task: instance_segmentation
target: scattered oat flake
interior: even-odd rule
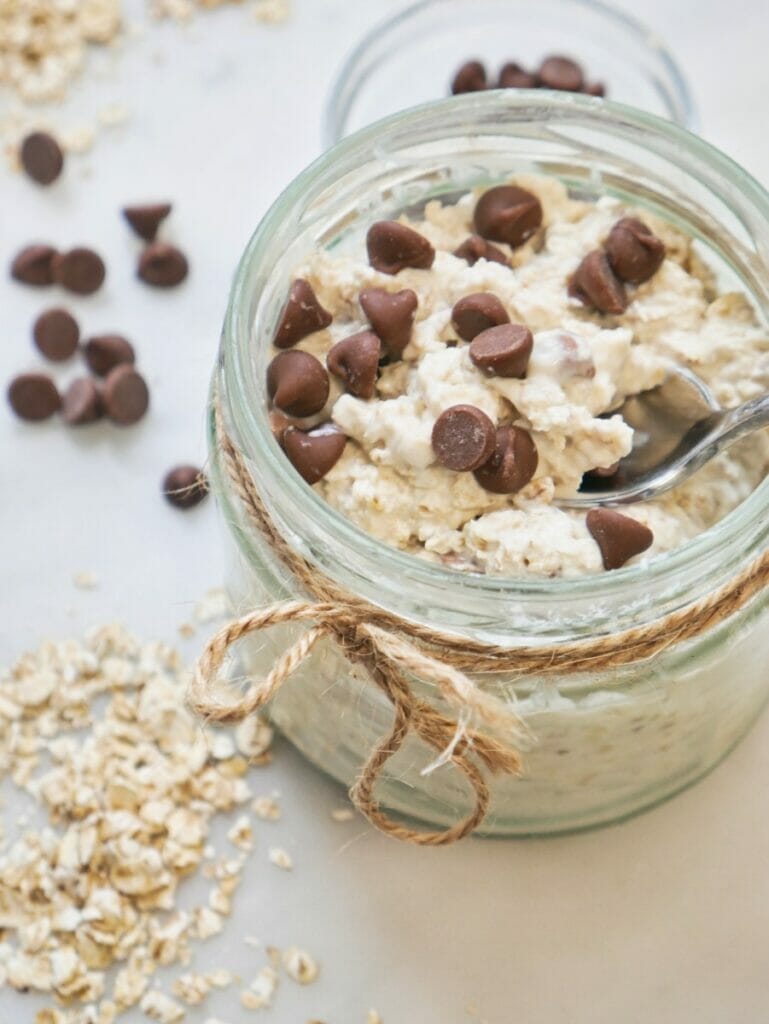
[[[283,968],[290,977],[299,984],[306,985],[315,981],[319,972],[318,966],[314,959],[306,952],[298,947],[292,946],[284,950],[282,956]]]
[[[280,819],[282,812],[280,805],[273,797],[259,797],[252,802],[251,807],[254,814],[262,820],[275,821]]]
[[[74,585],[80,589],[94,589],[98,588],[100,582],[98,576],[91,571],[83,570],[76,573],[73,578]]]
[[[352,821],[355,817],[355,812],[350,808],[336,808],[331,810],[331,816],[333,820],[340,823]]]
[[[269,850],[269,858],[270,862],[282,869],[288,871],[292,870],[293,866],[293,862],[289,854],[282,848],[274,847]]]
[[[185,1011],[180,1005],[168,996],[157,990],[151,990],[145,994],[140,1003],[140,1008],[148,1017],[163,1024],[176,1024],[184,1019]]]
[[[290,0],[256,0],[253,9],[254,16],[258,21],[268,24],[278,24],[287,21],[291,14],[291,9]]]
[[[223,588],[215,588],[208,591],[195,607],[194,616],[197,622],[201,624],[208,624],[224,618],[230,613],[231,607],[226,593]]]
[[[383,1019],[379,1013],[374,1009],[369,1009],[366,1019],[366,1024],[384,1024]]]
[[[278,985],[279,979],[276,969],[270,965],[266,965],[258,973],[248,988],[243,990],[240,995],[241,1004],[248,1009],[262,1009],[270,1006]]]
[[[246,815],[242,815],[236,821],[227,834],[229,841],[238,848],[246,852],[250,851],[253,846],[253,832],[250,820]]]
[[[266,754],[272,743],[274,736],[274,731],[272,727],[257,715],[253,714],[238,725],[235,731],[235,741],[240,752],[251,760],[256,760]]]

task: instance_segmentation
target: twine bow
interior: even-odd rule
[[[489,772],[519,773],[521,765],[519,754],[511,747],[464,724],[470,716],[495,729],[505,729],[510,737],[520,737],[524,731],[518,716],[507,706],[478,689],[466,675],[420,652],[413,644],[353,617],[335,604],[288,601],[249,614],[227,625],[208,644],[199,661],[187,698],[191,708],[208,720],[221,723],[241,721],[267,704],[324,635],[333,638],[350,662],[361,664],[394,707],[394,719],[390,732],[374,748],[350,793],[355,806],[377,827],[392,836],[422,845],[443,845],[458,840],[479,826],[487,813],[490,797],[488,785],[474,758],[478,759]],[[439,759],[451,762],[465,775],[475,793],[475,807],[465,819],[444,831],[418,832],[386,816],[374,795],[374,787],[387,761],[399,750],[410,731],[438,753]],[[244,694],[226,694],[210,684],[219,678],[227,652],[237,640],[270,627],[291,622],[312,622],[298,640],[280,655],[265,678],[252,681]],[[411,673],[435,685],[446,703],[458,713],[454,720],[414,694],[405,673]]]
[[[230,623],[210,640],[200,659],[189,690],[189,705],[203,718],[218,722],[238,722],[267,704],[323,637],[331,638],[350,662],[364,666],[367,676],[391,702],[395,714],[390,732],[373,749],[350,793],[354,803],[377,828],[396,838],[422,845],[446,845],[463,837],[481,825],[490,804],[490,791],[479,763],[490,773],[520,774],[521,758],[516,746],[527,732],[513,707],[477,686],[464,672],[554,675],[605,671],[647,660],[671,645],[693,639],[721,624],[764,590],[769,580],[769,552],[765,551],[722,586],[701,599],[652,622],[617,633],[556,645],[507,648],[479,642],[404,619],[345,591],[291,547],[276,526],[239,451],[224,428],[217,401],[213,409],[220,454],[244,514],[312,601],[286,601],[252,612]],[[439,755],[435,764],[451,763],[464,774],[475,794],[473,811],[463,820],[443,831],[419,832],[386,816],[373,793],[384,766],[412,732]],[[252,681],[244,694],[223,691],[220,675],[228,651],[236,641],[277,624],[308,622],[311,626],[278,658],[265,679]],[[433,685],[454,716],[444,713],[414,693],[409,675]],[[477,723],[489,728],[494,736],[478,730]]]

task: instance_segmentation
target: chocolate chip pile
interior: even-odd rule
[[[413,289],[364,288],[357,298],[370,326],[335,343],[327,353],[325,365],[311,353],[293,348],[299,341],[330,326],[333,320],[306,279],[293,281],[273,339],[278,352],[268,366],[266,383],[273,431],[289,460],[306,482],[314,485],[332,469],[344,451],[347,437],[330,418],[309,427],[303,421],[327,413],[331,377],[337,378],[348,393],[362,400],[374,399],[380,366],[400,360],[409,342],[419,300]],[[435,461],[454,473],[472,473],[480,486],[493,494],[511,495],[521,491],[534,477],[538,464],[537,447],[529,431],[513,423],[496,423],[481,409],[465,403],[444,408],[433,425],[431,440]],[[641,220],[624,217],[613,226],[602,249],[586,254],[568,284],[570,295],[601,314],[621,314],[628,304],[626,286],[645,282],[661,267],[666,247]],[[534,344],[532,333],[524,323],[513,323],[499,296],[486,291],[462,296],[451,309],[451,323],[459,341],[467,344],[471,362],[484,376],[525,379]],[[494,242],[518,248],[542,228],[543,210],[538,196],[514,184],[490,188],[479,197],[473,213],[474,233],[452,253],[472,264],[481,258],[508,265],[507,258]],[[368,262],[377,271],[395,277],[407,267],[429,271],[436,257],[432,243],[420,233],[399,221],[379,221],[370,226],[366,239]],[[635,520],[609,509],[595,508],[587,515],[586,526],[599,548],[605,569],[616,569],[651,545],[653,532]]]
[[[554,55],[544,59],[535,71],[529,71],[515,61],[507,62],[501,67],[496,80],[489,77],[485,66],[479,59],[468,60],[457,69],[451,83],[451,92],[455,95],[492,89],[520,88],[531,89],[543,88],[561,91],[578,92],[602,98],[606,93],[605,84],[598,82],[589,82],[581,65],[569,57]]]
[[[149,409],[150,397],[146,380],[135,368],[136,356],[133,345],[121,334],[96,335],[82,342],[80,326],[70,311],[57,305],[43,311],[34,322],[31,335],[40,354],[51,362],[64,363],[79,352],[92,376],[75,377],[61,393],[50,375],[39,372],[21,373],[9,383],[7,395],[10,407],[21,420],[40,423],[60,412],[67,426],[83,426],[105,418],[122,427],[137,424]],[[105,263],[95,250],[81,246],[60,253],[52,245],[36,243],[23,248],[12,261],[10,273],[17,282],[37,288],[57,285],[78,296],[90,296],[99,290],[107,277]],[[180,284],[188,275],[188,261],[180,249],[157,239],[160,227],[173,209],[169,202],[124,207],[122,214],[133,232],[146,244],[140,254],[137,275],[144,282],[154,287],[169,288]],[[36,133],[26,138],[21,148],[22,163],[29,176],[40,184],[50,185],[61,173],[64,161],[56,140],[44,133]],[[205,498],[209,488],[204,474],[198,468],[182,464],[169,471],[162,484],[162,492],[170,504],[181,509],[192,508]]]

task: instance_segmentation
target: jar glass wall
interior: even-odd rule
[[[675,60],[658,35],[632,17],[598,0],[443,0],[420,0],[375,26],[361,40],[342,65],[330,91],[324,118],[324,142],[329,147],[343,137],[385,116],[447,95],[453,73],[467,60],[478,59],[486,65],[491,86],[503,63],[516,61],[533,71],[548,54],[567,54],[581,63],[590,82],[603,82],[610,98],[670,119],[692,130],[697,127],[697,116],[687,84]]]
[[[708,145],[669,123],[618,105],[576,96],[487,93],[419,107],[360,132],[320,158],[287,189],[257,230],[243,258],[235,284],[214,383],[224,425],[248,464],[256,486],[282,535],[335,583],[406,619],[509,648],[605,635],[653,621],[707,595],[728,582],[767,546],[769,488],[765,482],[741,507],[697,539],[649,564],[583,578],[524,581],[458,572],[387,547],[363,533],[321,500],[293,471],[270,433],[264,382],[272,336],[293,270],[312,249],[363,235],[371,220],[391,216],[408,207],[527,171],[556,175],[580,197],[617,196],[665,217],[698,239],[697,246],[725,281],[738,281],[765,322],[769,313],[769,197],[748,175]],[[494,780],[492,814],[484,828],[499,835],[550,832],[607,822],[659,801],[705,773],[744,734],[768,695],[766,600],[761,596],[718,629],[619,672],[540,677],[478,676],[478,684],[517,703],[534,739],[524,757],[524,778]],[[344,783],[352,783],[372,746],[390,725],[391,707],[329,641],[323,641],[275,700],[271,710],[275,722],[312,761]],[[285,598],[302,596],[259,533],[248,523],[219,457],[212,417],[214,484],[234,544],[230,589],[237,612]],[[432,823],[452,823],[469,809],[471,797],[449,766],[421,775],[432,755],[411,741],[389,762],[378,792],[385,806]],[[261,675],[302,627],[285,626],[241,645],[246,672]],[[435,700],[429,687],[416,681],[421,696]]]

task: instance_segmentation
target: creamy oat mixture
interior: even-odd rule
[[[291,299],[306,319],[298,328],[286,308],[276,340],[277,352],[305,352],[325,364],[332,346],[362,332],[371,332],[377,317],[361,307],[360,293],[372,289],[417,294],[413,326],[401,355],[383,360],[367,394],[365,378],[373,358],[358,339],[351,378],[349,358],[329,359],[328,385],[318,375],[309,404],[280,398],[283,383],[291,394],[309,392],[305,366],[268,383],[279,437],[290,460],[327,501],[367,533],[398,548],[464,569],[514,576],[575,576],[611,568],[584,511],[559,508],[558,498],[575,494],[585,473],[610,467],[632,449],[632,430],[612,411],[627,396],[659,385],[672,363],[694,369],[727,407],[764,392],[769,384],[769,339],[743,293],[718,293],[711,271],[700,261],[687,236],[645,211],[635,211],[608,197],[593,203],[570,198],[562,183],[547,177],[520,175],[513,182],[540,200],[541,224],[516,248],[494,239],[488,258],[470,259],[454,254],[478,228],[473,215],[481,192],[466,195],[455,204],[427,203],[422,221],[402,219],[435,249],[430,266],[416,247],[411,265],[392,273],[374,268],[363,244],[315,253],[295,272],[308,291]],[[763,436],[737,446],[662,499],[624,508],[621,513],[653,534],[624,553],[625,561],[638,561],[675,548],[709,528],[744,499],[763,478],[769,459],[769,445]],[[484,412],[496,429],[511,424],[526,432],[536,447],[536,468],[527,483],[510,493],[497,493],[479,482],[483,473],[451,469],[437,457],[434,429],[441,413],[460,404]],[[615,224],[624,217],[638,217],[664,245],[665,258],[647,281],[624,284],[626,309],[605,313],[575,292],[574,277],[586,256],[603,248]],[[489,375],[472,360],[469,342],[460,339],[451,312],[458,301],[476,292],[496,296],[511,322],[531,331],[533,343],[523,376]],[[309,445],[321,452],[320,468],[308,462]]]

